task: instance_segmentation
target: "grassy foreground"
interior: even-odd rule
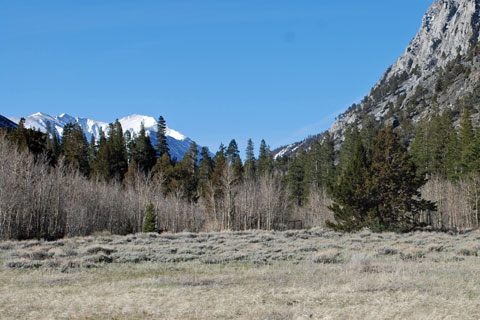
[[[307,231],[275,232],[228,232],[205,234],[141,234],[126,236],[99,235],[85,238],[66,239],[53,242],[32,241],[18,242],[0,242],[0,318],[5,319],[272,319],[478,319],[480,315],[480,231],[456,235],[438,233],[386,234],[374,234],[367,231],[351,235],[343,235],[330,231],[315,229]]]

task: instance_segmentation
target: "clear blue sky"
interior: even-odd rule
[[[341,1],[297,0],[72,0],[0,0],[0,114],[10,117],[22,117],[39,111],[54,115],[65,113],[109,122],[133,113],[165,117],[168,125],[215,151],[221,142],[227,144],[234,137],[239,144],[243,155],[247,139],[252,138],[257,148],[262,137],[273,148],[300,140],[329,128],[335,117],[353,103],[359,101],[403,51],[419,29],[423,15],[433,0],[347,0]]]

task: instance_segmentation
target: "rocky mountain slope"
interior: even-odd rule
[[[51,128],[55,130],[56,134],[61,137],[63,133],[63,129],[66,124],[78,122],[82,128],[89,142],[92,136],[98,141],[102,131],[107,133],[109,124],[105,122],[79,117],[74,117],[64,113],[58,116],[53,116],[40,112],[31,115],[25,118],[25,127],[38,129],[43,132],[47,132],[47,123],[50,123]],[[150,136],[152,143],[155,146],[157,142],[156,136],[157,128],[157,120],[153,117],[135,114],[119,119],[124,131],[129,131],[133,136],[140,132],[142,122],[148,136]],[[167,127],[166,132],[171,157],[179,160],[183,159],[185,153],[189,151],[192,140],[177,131]],[[12,118],[10,120],[18,123],[20,119]]]
[[[480,105],[480,47],[478,43],[480,35],[480,0],[436,0],[425,15],[420,29],[404,52],[392,66],[388,68],[384,74],[368,95],[358,104],[353,105],[335,121],[328,131],[334,138],[337,148],[341,146],[345,129],[356,120],[360,129],[366,119],[373,120],[379,125],[393,124],[408,143],[412,138],[417,124],[423,119],[429,119],[435,110],[441,112],[447,108],[453,111],[454,116],[457,120],[463,108],[469,108],[474,124],[478,125]],[[275,155],[290,155],[303,148],[308,149],[317,135],[274,151]]]

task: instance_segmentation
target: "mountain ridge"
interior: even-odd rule
[[[473,123],[477,126],[480,112],[480,0],[436,0],[429,8],[424,16],[419,30],[400,57],[388,68],[360,103],[351,105],[344,113],[339,115],[328,131],[333,138],[336,150],[341,148],[346,128],[355,122],[361,130],[365,119],[373,120],[379,126],[390,124],[403,133],[403,139],[407,144],[412,140],[416,126],[424,119],[429,119],[437,109],[440,113],[449,108],[455,117],[457,127],[461,110],[466,104],[471,110]],[[274,150],[274,157],[291,156],[298,150],[309,149],[314,139],[322,139],[324,132],[303,140]]]
[[[51,127],[55,130],[57,136],[62,137],[64,126],[70,123],[79,123],[83,130],[88,141],[93,137],[99,142],[101,131],[107,133],[109,125],[108,123],[87,118],[76,117],[63,113],[57,116],[53,116],[42,112],[38,112],[26,117],[24,127],[39,130],[43,132],[47,132],[47,123],[49,122]],[[132,136],[138,134],[143,123],[147,136],[149,135],[154,146],[156,145],[157,120],[150,116],[134,114],[118,119],[124,132],[129,131]],[[181,160],[188,151],[193,140],[179,132],[167,126],[166,130],[167,140],[170,150],[170,154],[173,159]],[[20,119],[10,117],[9,121],[18,123]],[[201,146],[198,146],[200,151]]]

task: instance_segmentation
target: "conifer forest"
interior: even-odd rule
[[[234,139],[226,146],[222,144],[212,158],[207,148],[199,150],[195,142],[182,160],[171,159],[165,133],[165,118],[159,117],[157,145],[153,146],[143,127],[138,135],[131,136],[129,132],[124,133],[118,121],[111,123],[107,132],[102,132],[99,141],[88,141],[78,123],[65,127],[62,140],[48,128],[47,133],[25,128],[21,121],[17,129],[2,131],[0,142],[0,238],[7,239],[57,238],[88,235],[100,231],[108,231],[114,234],[127,234],[141,231],[172,232],[264,229],[269,230],[284,230],[292,227],[291,222],[300,222],[302,228],[326,226],[339,231],[357,231],[366,227],[374,231],[391,231],[402,232],[427,228],[438,230],[460,230],[477,227],[479,222],[480,180],[479,170],[480,134],[473,128],[468,109],[464,107],[458,130],[454,128],[452,112],[435,113],[431,120],[418,123],[412,140],[406,143],[400,131],[390,126],[381,127],[373,121],[359,129],[355,122],[347,128],[343,145],[338,151],[328,132],[317,137],[309,149],[299,150],[295,156],[274,158],[266,141],[261,141],[258,155],[254,155],[254,143],[250,139],[243,158]]]

